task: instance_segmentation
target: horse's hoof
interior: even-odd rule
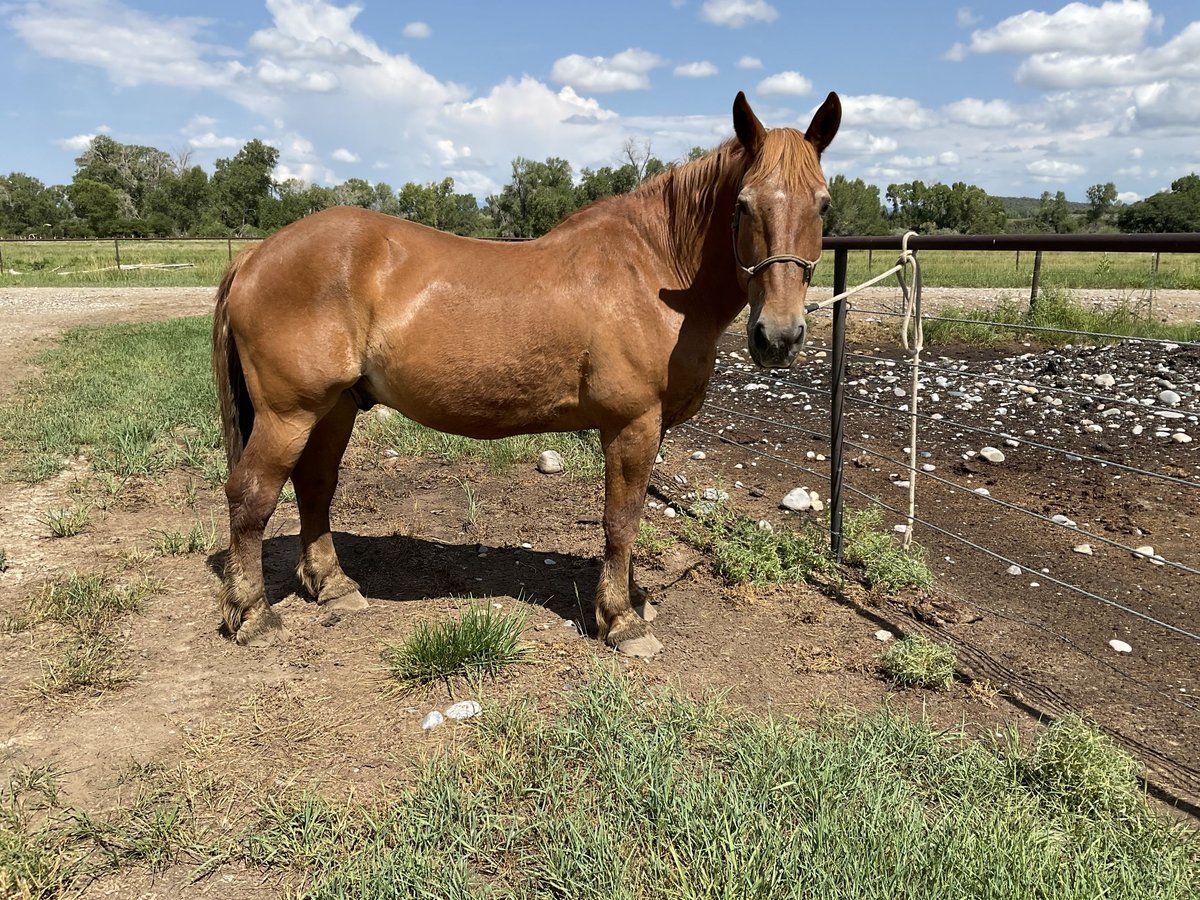
[[[651,633],[647,632],[641,635],[621,641],[616,644],[616,650],[622,655],[637,658],[650,659],[663,650],[663,644]]]
[[[290,633],[283,625],[282,619],[277,612],[268,607],[261,611],[249,613],[236,632],[235,640],[240,645],[258,648],[265,647],[288,640]]]
[[[326,609],[344,611],[361,611],[369,608],[369,603],[357,589],[339,597],[333,599],[323,604]]]
[[[656,607],[649,602],[645,602],[644,604],[634,607],[634,611],[646,622],[651,622],[655,620],[657,616],[657,612]]]

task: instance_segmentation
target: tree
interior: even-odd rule
[[[1042,230],[1057,233],[1069,233],[1075,230],[1075,222],[1073,218],[1064,192],[1058,191],[1053,197],[1048,190],[1041,195],[1039,208],[1035,215],[1035,220]]]
[[[366,209],[373,209],[376,199],[375,191],[368,182],[360,178],[351,178],[340,185],[334,186],[333,191],[335,205],[354,206]]]
[[[1193,173],[1173,181],[1169,191],[1159,192],[1145,199],[1122,207],[1117,215],[1117,224],[1122,232],[1189,232],[1200,231],[1200,176]]]
[[[862,235],[885,234],[888,229],[877,186],[868,184],[860,179],[850,180],[839,173],[829,183],[831,203],[825,218],[824,233],[828,235]]]
[[[447,177],[441,181],[420,185],[411,182],[404,185],[396,197],[396,213],[403,217],[448,232],[463,235],[481,235],[487,232],[487,224],[474,195],[455,193],[453,178]]]
[[[1086,193],[1089,205],[1086,215],[1086,221],[1091,225],[1095,225],[1110,217],[1116,204],[1117,198],[1117,191],[1114,182],[1109,182],[1102,184],[1096,184],[1089,187]]]
[[[1001,200],[989,195],[980,187],[960,182],[949,185],[936,183],[927,187],[922,181],[917,180],[910,183],[888,185],[886,196],[891,208],[889,219],[904,230],[912,230],[927,234],[940,232],[975,233],[973,234],[1003,232],[1007,219]]]
[[[119,224],[126,219],[123,215],[123,201],[127,202],[128,198],[109,184],[77,177],[67,191],[70,200],[76,215],[83,220],[85,229],[91,236],[102,237],[110,237],[117,233]]]
[[[336,204],[334,193],[331,189],[308,184],[302,180],[294,178],[275,184],[275,195],[267,198],[259,204],[259,227],[266,231],[274,231],[306,216]]]
[[[161,181],[175,173],[176,169],[172,157],[165,152],[152,147],[121,143],[106,135],[98,135],[90,141],[87,149],[77,158],[75,179],[106,184],[119,193],[125,202],[121,204],[126,216],[130,218],[146,216],[147,212],[146,201],[157,189]]]
[[[546,233],[566,215],[576,208],[571,168],[567,161],[559,158],[549,158],[544,162],[537,162],[519,157],[512,162],[512,179],[498,194],[488,198],[488,210],[501,236],[512,237],[536,237]]]
[[[204,210],[209,206],[209,177],[199,165],[182,169],[161,179],[157,188],[146,200],[147,221],[154,233],[185,234],[199,234]]]
[[[594,171],[588,168],[581,170],[580,184],[575,188],[576,206],[583,206],[602,198],[630,192],[639,183],[637,169],[628,163],[616,169],[606,166]]]
[[[652,145],[649,139],[639,144],[634,138],[628,138],[624,143],[622,152],[627,164],[632,167],[638,184],[665,171],[669,167],[652,154]]]
[[[221,221],[228,227],[239,233],[260,227],[260,209],[263,203],[271,199],[273,188],[272,173],[278,161],[279,150],[255,138],[244,146],[234,158],[216,160],[214,175],[211,180],[211,199]]]
[[[62,224],[70,215],[70,206],[62,186],[47,187],[39,180],[23,173],[14,172],[6,176],[0,176],[0,234],[13,235],[24,235],[34,233],[44,236],[58,232]]]

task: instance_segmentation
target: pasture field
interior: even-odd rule
[[[0,247],[3,258],[0,287],[71,286],[215,286],[230,256],[254,240],[122,241],[118,242],[122,265],[188,265],[180,269],[117,269],[115,242],[2,241]],[[1045,286],[1086,289],[1125,289],[1133,296],[1154,289],[1200,289],[1200,257],[1188,254],[1162,254],[1155,272],[1153,253],[1048,253],[1043,254],[1042,282]],[[1034,257],[1033,252],[922,251],[920,255],[927,287],[970,287],[1030,289]],[[848,281],[856,284],[892,266],[896,260],[889,251],[851,251]],[[814,284],[827,287],[832,283],[832,260],[817,269]]]
[[[850,516],[848,557],[864,568],[837,568],[823,552],[821,522],[745,496],[666,519],[658,493],[639,541],[639,576],[661,608],[655,626],[668,650],[651,663],[617,659],[586,635],[601,543],[597,445],[589,433],[479,443],[432,434],[395,415],[362,415],[343,470],[333,521],[342,562],[373,602],[364,614],[327,613],[296,591],[296,501],[286,489],[265,541],[267,589],[293,634],[265,650],[239,649],[218,633],[215,593],[225,540],[223,470],[208,363],[208,317],[72,329],[20,386],[0,376],[0,453],[8,478],[0,488],[0,857],[0,896],[345,897],[803,897],[1194,898],[1200,885],[1200,839],[1193,825],[1147,797],[1135,758],[1075,715],[1042,724],[1002,686],[956,666],[943,635],[910,612],[939,598],[923,558],[899,553],[876,516]],[[683,434],[668,440],[656,486],[686,469],[694,490],[749,479],[750,458],[709,446],[707,461],[693,462]],[[421,718],[466,697],[481,702],[479,716],[422,731]],[[546,446],[564,453],[567,476],[540,476],[532,463]],[[904,659],[874,636],[881,627],[906,640]],[[758,476],[775,497],[781,482],[764,467]]]

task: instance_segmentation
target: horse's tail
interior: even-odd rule
[[[248,390],[234,336],[231,330],[228,307],[228,297],[237,273],[254,251],[256,246],[252,245],[242,251],[227,267],[217,291],[213,327],[213,347],[212,362],[217,391],[224,443],[229,469],[231,473],[238,462],[252,431],[255,413]]]

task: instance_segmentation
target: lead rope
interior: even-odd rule
[[[911,547],[915,515],[917,463],[918,400],[920,359],[924,339],[921,300],[922,283],[920,266],[915,253],[908,249],[908,239],[915,232],[908,232],[903,236],[901,254],[897,263],[897,275],[903,297],[903,314],[901,330],[901,343],[911,357],[911,373],[910,418],[908,508],[903,543],[905,551]],[[904,271],[910,265],[913,270],[911,293],[906,281]]]

